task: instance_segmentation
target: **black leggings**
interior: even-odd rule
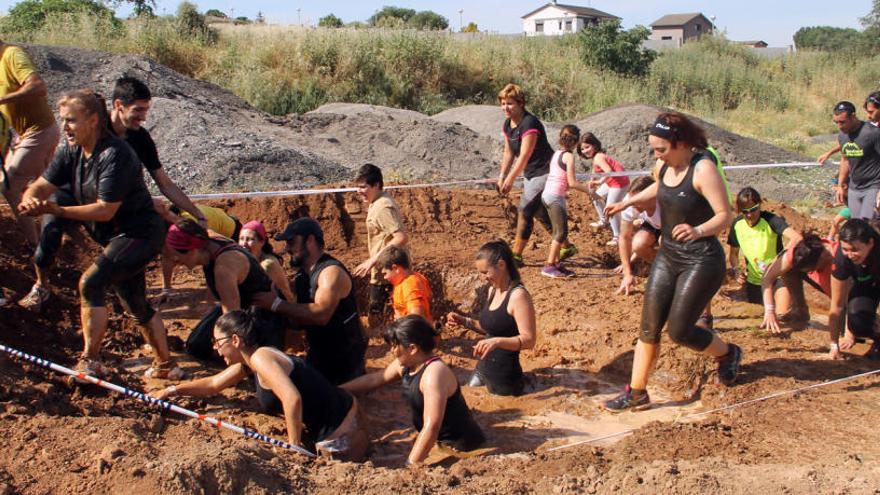
[[[548,232],[552,232],[552,227],[549,215],[542,201],[541,197],[546,183],[547,175],[544,175],[530,179],[524,179],[523,184],[523,193],[518,208],[518,213],[516,233],[517,237],[522,240],[528,240],[532,233],[534,226],[534,219],[537,218],[544,226]]]
[[[39,241],[34,254],[34,262],[37,267],[44,268],[48,268],[52,266],[62,242],[62,237],[64,232],[76,226],[77,222],[47,214],[42,216],[41,221],[41,229]],[[60,206],[74,206],[77,204],[70,191],[65,188],[60,188],[51,196],[50,200],[54,201]]]
[[[880,302],[880,295],[876,289],[862,284],[857,284],[851,289],[847,304],[847,322],[849,328],[855,336],[875,339],[875,324],[877,309]]]
[[[668,321],[668,332],[672,341],[697,351],[704,351],[711,343],[713,334],[695,324],[703,310],[722,285],[725,275],[725,263],[723,250],[717,239],[713,238],[685,244],[665,239],[653,264],[645,292],[640,337],[641,341],[650,344],[659,344],[661,330]]]
[[[127,312],[133,315],[138,324],[145,325],[151,320],[155,312],[146,299],[146,288],[145,271],[147,264],[157,256],[164,241],[164,230],[154,230],[154,236],[149,239],[133,238],[122,235],[115,237],[106,246],[95,262],[82,275],[79,286],[82,306],[87,307],[105,307],[105,293],[112,288]],[[157,224],[162,224],[161,219],[156,215]]]

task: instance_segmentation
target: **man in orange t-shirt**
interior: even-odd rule
[[[433,293],[427,280],[421,273],[412,271],[408,254],[404,249],[392,245],[385,248],[380,254],[376,264],[386,281],[393,285],[392,302],[395,319],[412,314],[421,316],[433,325],[433,320],[430,310],[430,301]]]

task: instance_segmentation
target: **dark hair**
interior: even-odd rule
[[[384,183],[381,169],[375,165],[368,163],[361,166],[358,170],[355,180],[356,183],[365,183],[370,186],[374,186],[379,185],[380,188],[384,187]]]
[[[833,115],[838,115],[842,113],[846,113],[849,117],[856,113],[856,109],[854,104],[848,101],[841,101],[834,105],[833,111]]]
[[[406,250],[393,245],[388,246],[380,253],[375,266],[379,269],[390,269],[393,265],[397,265],[405,269],[410,269],[411,265],[409,256]]]
[[[513,258],[513,254],[509,245],[503,240],[493,240],[482,245],[474,259],[487,261],[491,266],[497,266],[502,259],[506,264],[508,275],[512,281],[520,281],[520,275]]]
[[[249,347],[259,346],[261,342],[259,327],[259,319],[251,311],[237,310],[233,310],[219,317],[214,326],[223,334],[227,336],[237,335],[241,338],[245,345]]]
[[[757,190],[751,187],[745,187],[738,192],[736,199],[736,205],[738,210],[741,210],[743,206],[747,203],[760,204],[762,201],[761,197]]]
[[[587,158],[580,149],[583,144],[590,144],[595,148],[597,153],[600,152],[605,152],[601,142],[592,132],[586,132],[581,135],[579,143],[577,147],[577,151],[580,156],[586,159]]]
[[[640,176],[631,181],[628,190],[628,194],[636,194],[646,189],[652,185],[656,181],[650,176]]]
[[[819,236],[812,232],[804,233],[802,240],[792,247],[792,251],[793,269],[800,271],[814,271],[825,248],[824,244]]]
[[[871,93],[867,96],[865,100],[864,105],[866,111],[869,103],[873,104],[875,107],[880,108],[880,91],[876,91]]]
[[[580,137],[580,130],[576,125],[568,124],[561,128],[558,144],[564,151],[569,151],[577,147]]]
[[[668,130],[668,134],[657,136],[668,140],[674,147],[680,143],[685,145],[689,148],[701,148],[708,143],[704,130],[682,114],[677,112],[664,112],[659,114],[652,129],[656,128],[659,124]]]
[[[98,120],[97,130],[99,138],[107,135],[110,118],[107,108],[106,102],[103,96],[91,89],[86,88],[67,92],[62,94],[58,101],[59,107],[72,105],[77,105],[89,115],[98,115]]]
[[[136,100],[151,100],[152,96],[148,87],[141,80],[131,77],[123,77],[116,80],[112,95],[112,101],[119,100],[125,106],[133,104]]]
[[[193,219],[187,218],[183,218],[174,225],[183,232],[192,236],[205,240],[210,240],[210,237],[206,229]]]
[[[433,327],[421,315],[408,315],[394,321],[391,325],[386,328],[383,335],[384,341],[390,345],[400,345],[405,346],[414,345],[424,352],[431,352],[435,347],[435,333]]]
[[[866,259],[866,263],[870,268],[871,273],[875,280],[880,279],[880,233],[867,221],[863,219],[851,219],[844,223],[839,232],[839,238],[840,242],[852,243],[856,240],[866,244],[873,239],[874,245],[871,250]]]

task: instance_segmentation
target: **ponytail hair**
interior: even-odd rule
[[[242,310],[234,310],[220,316],[215,324],[215,328],[225,336],[231,336],[236,335],[242,340],[247,347],[258,347],[262,344],[259,330],[261,320],[250,310],[246,311]]]
[[[385,342],[391,345],[401,345],[403,346],[414,345],[424,352],[431,352],[435,347],[435,333],[433,328],[421,315],[408,315],[393,322],[390,326],[385,329],[383,336]]]
[[[105,98],[99,93],[91,89],[85,88],[66,92],[59,98],[58,103],[59,107],[65,107],[75,105],[89,115],[98,115],[97,133],[99,137],[105,137],[108,133],[110,119]]]
[[[790,249],[792,250],[793,269],[803,272],[807,272],[815,270],[825,246],[820,237],[816,234],[812,232],[804,233],[803,239]]]
[[[505,263],[509,278],[513,281],[520,281],[520,274],[514,260],[512,251],[509,245],[503,240],[493,240],[482,245],[479,250],[475,259],[487,261],[491,266],[497,266],[502,259]]]

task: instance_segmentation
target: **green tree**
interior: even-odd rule
[[[423,30],[444,30],[448,28],[449,24],[448,19],[432,11],[421,11],[410,17],[406,22],[407,27]]]
[[[411,18],[416,15],[416,11],[412,9],[403,8],[391,6],[385,6],[373,15],[366,21],[372,26],[378,26],[382,25],[381,21],[391,19],[398,19],[405,23]]]
[[[642,44],[648,37],[650,32],[645,26],[637,26],[629,30],[622,29],[620,20],[609,20],[594,26],[590,26],[580,32],[579,36],[582,59],[586,65],[600,69],[606,69],[622,75],[642,76],[648,73],[651,64],[656,57],[656,52],[642,48]]]
[[[244,16],[239,16],[234,19],[233,23],[236,25],[244,25],[251,24],[252,22],[248,17]]]
[[[333,14],[329,14],[319,19],[318,26],[326,28],[340,28],[344,25],[342,20],[338,17]]]
[[[866,16],[861,18],[860,21],[863,27],[868,31],[874,30],[875,32],[880,31],[880,0],[873,0],[873,4],[872,9]]]
[[[469,24],[461,29],[462,32],[467,33],[475,33],[479,32],[479,29],[477,24],[473,22],[470,22]]]
[[[93,15],[107,22],[113,27],[119,28],[122,24],[115,17],[113,11],[102,4],[93,0],[23,0],[11,8],[8,15],[2,19],[2,31],[18,33],[26,38],[32,33],[42,27],[50,16],[83,13]]]
[[[228,18],[227,14],[217,9],[210,9],[204,13],[205,17],[213,17],[217,18],[226,19]]]
[[[834,52],[845,51],[858,51],[862,49],[866,40],[864,34],[855,29],[826,26],[817,26],[813,27],[805,27],[798,30],[793,37],[796,46],[799,50],[806,49],[810,49]]]
[[[207,25],[205,16],[199,13],[196,5],[188,1],[184,1],[179,4],[176,14],[176,22],[180,31],[199,40],[204,43],[208,44],[212,44],[216,42],[218,38],[218,32]]]

